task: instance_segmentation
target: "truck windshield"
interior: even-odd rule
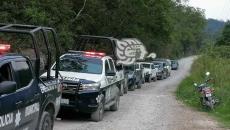
[[[132,66],[125,66],[124,69],[127,70],[133,71],[135,69],[134,66],[135,65],[130,65]]]
[[[150,64],[142,64],[144,68],[150,68]]]
[[[102,72],[102,63],[101,59],[97,58],[87,57],[83,57],[71,55],[66,55],[60,59],[60,71],[76,72],[83,73],[97,74],[101,74]]]
[[[163,64],[162,63],[154,62],[154,65],[158,67],[156,68],[163,68]]]

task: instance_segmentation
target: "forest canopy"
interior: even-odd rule
[[[112,36],[118,38],[129,38],[134,37],[140,39],[145,45],[149,53],[150,52],[156,52],[158,56],[173,57],[178,57],[193,54],[200,48],[202,41],[202,35],[206,22],[203,10],[187,6],[178,1],[172,0],[85,0],[10,0],[0,1],[0,23],[12,23],[29,24],[53,27],[58,32],[60,46],[64,48],[62,51],[69,49],[75,42],[75,36],[82,34],[95,35]],[[82,9],[81,14],[78,13]],[[85,7],[83,8],[84,3],[85,1]]]

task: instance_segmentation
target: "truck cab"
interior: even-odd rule
[[[125,73],[129,74],[128,75],[128,83],[129,89],[133,91],[136,88],[140,89],[142,85],[143,80],[142,73],[141,69],[137,68],[138,67],[137,64],[132,64],[128,66],[124,66],[125,70]]]
[[[116,67],[115,69],[115,64],[113,60],[110,56],[106,56],[105,53],[99,52],[77,51],[70,51],[64,54],[60,58],[60,74],[63,79],[63,90],[61,102],[61,110],[60,114],[62,117],[62,110],[69,109],[85,113],[91,114],[91,119],[94,121],[101,121],[103,118],[104,109],[108,109],[114,111],[118,110],[119,106],[120,97],[119,88],[119,82]],[[55,63],[52,68],[51,75],[53,75],[56,68]]]
[[[60,83],[57,77],[49,77],[49,75],[45,75],[47,76],[42,78],[39,75],[40,66],[39,49],[36,42],[37,37],[33,34],[38,31],[42,31],[43,34],[46,35],[48,30],[55,34],[54,30],[50,28],[33,26],[31,25],[14,25],[16,24],[4,25],[4,24],[0,26],[0,35],[1,39],[0,46],[0,129],[7,130],[17,129],[18,130],[40,130],[47,129],[49,130],[53,128],[54,120],[59,110],[60,106],[61,92]],[[22,54],[16,53],[15,50],[20,46],[19,43],[15,46],[15,40],[10,40],[8,39],[13,38],[7,34],[13,34],[15,38],[17,34],[24,34],[28,35],[33,39],[32,45],[36,56],[33,60],[29,57]],[[48,45],[47,41],[45,45]],[[47,72],[49,69],[47,66]],[[57,48],[57,44],[55,43],[55,44]],[[57,51],[56,55],[59,53]],[[55,72],[58,73],[58,70]],[[49,66],[48,64],[45,65]]]
[[[151,82],[152,80],[155,81],[157,80],[157,68],[155,68],[153,63],[147,62],[139,62],[137,63],[143,66],[144,78],[146,82]]]

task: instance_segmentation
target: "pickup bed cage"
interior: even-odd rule
[[[114,51],[110,52],[109,56],[110,56],[115,60],[117,59],[115,55],[116,55],[115,52],[116,44],[116,40],[119,40],[113,37],[100,36],[88,35],[80,35],[76,38],[75,43],[73,47],[73,50],[80,51],[89,51],[91,50],[87,50],[86,46],[85,48],[86,44],[92,44],[92,45],[97,43],[97,41],[103,40],[107,42],[104,44],[110,44],[112,48],[112,50]],[[97,49],[96,47],[95,49]]]
[[[47,78],[50,78],[51,59],[51,54],[49,42],[47,34],[47,31],[51,32],[54,44],[55,44],[56,54],[55,60],[57,61],[56,66],[58,69],[59,67],[59,56],[60,52],[59,51],[59,47],[57,43],[57,36],[55,31],[53,28],[38,26],[31,25],[13,24],[8,24],[0,23],[0,32],[3,33],[10,33],[23,34],[30,35],[32,39],[32,43],[34,48],[36,58],[35,63],[35,71],[36,77],[39,77],[40,63],[40,52],[38,44],[38,40],[35,33],[37,32],[41,32],[43,37],[46,48],[48,53],[47,64]],[[55,74],[55,78],[58,78],[58,71],[56,71]],[[56,70],[58,70],[57,68]]]

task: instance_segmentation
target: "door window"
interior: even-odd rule
[[[115,69],[112,59],[109,59],[109,63],[110,65],[111,71],[115,72]]]
[[[107,70],[110,70],[108,61],[106,59],[105,64],[105,73],[109,71]]]
[[[4,65],[0,67],[0,83],[4,81],[12,81],[12,73],[11,68],[9,63],[5,64]]]
[[[24,61],[16,61],[14,65],[14,68],[18,78],[18,82],[19,86],[18,84],[17,89],[18,89],[28,86],[31,81],[32,81],[33,77],[32,72],[30,68],[28,63]]]

